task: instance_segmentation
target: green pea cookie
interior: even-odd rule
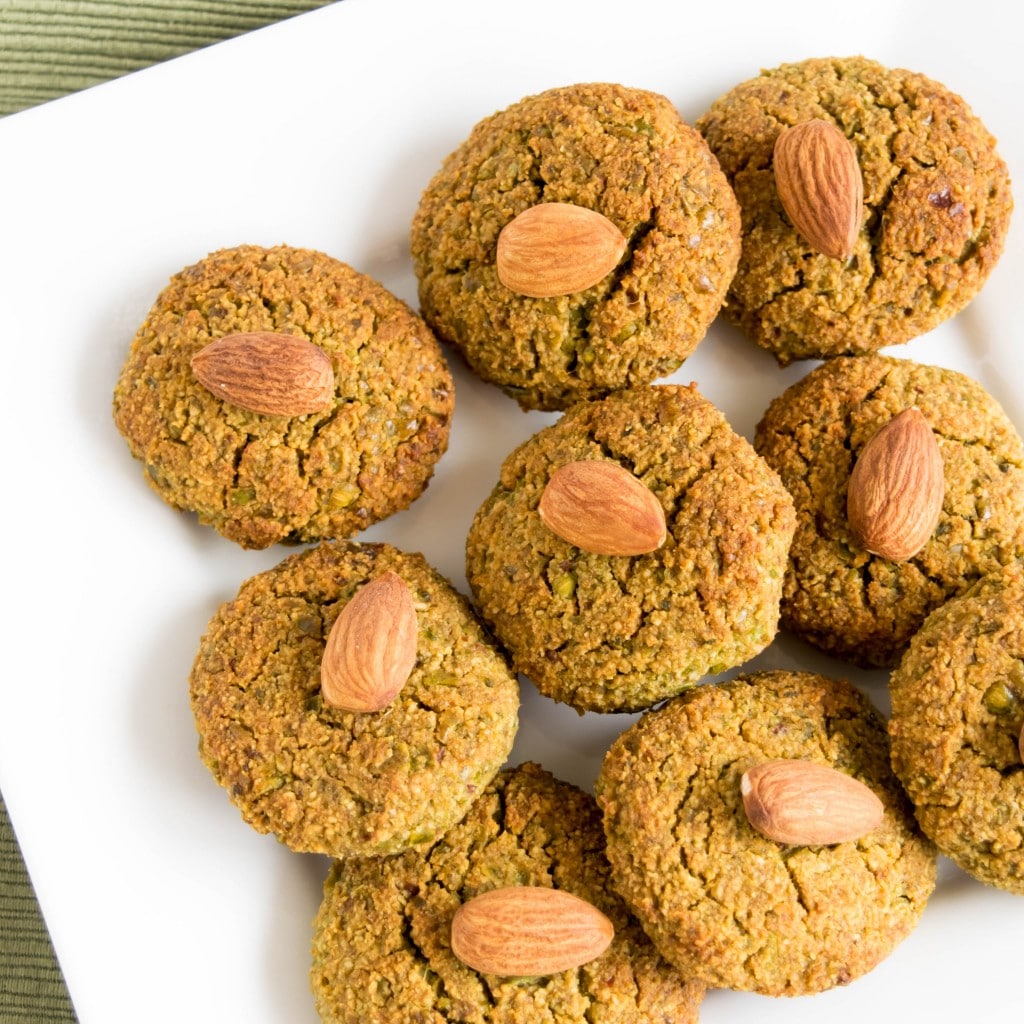
[[[272,833],[293,850],[343,857],[383,855],[431,843],[459,820],[508,757],[518,725],[518,682],[460,594],[419,555],[401,552],[385,544],[326,543],[294,555],[244,583],[235,598],[216,611],[203,638],[190,675],[191,698],[202,760],[254,830]],[[398,696],[382,710],[370,713],[346,712],[327,703],[321,693],[320,667],[326,639],[337,616],[362,585],[391,571],[400,576],[411,592],[417,620],[416,662]]]
[[[742,255],[724,307],[725,314],[783,365],[793,360],[870,352],[920,336],[965,307],[979,291],[1003,251],[1013,205],[1007,167],[996,151],[996,142],[962,98],[921,74],[888,68],[861,57],[804,60],[767,70],[722,95],[697,122],[735,191],[742,211]],[[774,176],[773,149],[780,131],[815,118],[838,127],[855,149],[863,180],[862,224],[852,256],[846,261],[819,253],[796,231],[781,203]]]
[[[797,506],[797,527],[789,558],[781,605],[782,628],[831,654],[866,667],[891,667],[932,610],[988,573],[1024,556],[1024,444],[999,404],[977,381],[952,370],[876,355],[834,358],[813,370],[773,400],[755,431],[754,447],[779,474]],[[855,539],[847,518],[847,493],[851,471],[868,440],[897,415],[916,405],[935,435],[943,463],[944,491],[938,523],[921,550],[901,562],[867,552]]]
[[[785,564],[795,524],[792,501],[774,472],[693,386],[651,385],[620,391],[603,399],[580,403],[512,452],[501,467],[500,480],[475,515],[467,540],[467,577],[478,607],[512,657],[514,668],[530,677],[542,693],[582,711],[637,710],[677,693],[705,676],[741,664],[765,648],[775,636]],[[654,495],[666,518],[666,539],[658,549],[639,555],[600,554],[585,550],[554,532],[539,515],[539,502],[554,472],[569,463],[593,460],[624,468]]]
[[[246,548],[264,548],[278,542],[304,542],[347,537],[408,506],[425,489],[437,460],[446,449],[454,399],[452,380],[436,338],[422,320],[380,284],[323,253],[281,245],[273,248],[241,246],[216,252],[172,277],[136,334],[114,391],[114,418],[133,455],[145,464],[147,482],[173,507],[198,513],[199,520]],[[329,356],[334,372],[334,398],[324,410],[295,417],[252,412],[224,400],[200,383],[191,367],[192,357],[210,342],[228,335],[259,332],[294,335],[312,341]]]
[[[949,858],[982,882],[1024,895],[1024,769],[1021,734],[1024,729],[1024,569],[1017,563],[978,582],[972,589],[932,612],[912,641],[890,681],[892,712],[889,725],[893,765],[914,804],[921,828]]]
[[[502,388],[525,408],[552,410],[671,374],[695,348],[719,310],[739,255],[739,212],[732,192],[703,139],[661,95],[616,84],[576,84],[528,97],[478,123],[426,187],[412,225],[411,244],[422,314],[442,339],[457,347],[475,373]],[[597,283],[576,293],[537,298],[515,292],[499,281],[495,258],[499,234],[516,216],[541,203],[570,203],[604,215],[626,238],[626,248],[617,266]]]
[[[311,985],[323,1024],[379,1024],[457,1021],[466,1024],[579,1024],[582,1020],[617,1024],[696,1024],[704,988],[664,962],[611,887],[599,812],[592,797],[529,763],[500,772],[461,822],[428,849],[385,858],[338,861],[332,866],[314,924]],[[562,889],[593,904],[610,919],[616,932],[609,948],[596,959],[580,967],[540,977],[505,977],[474,971],[455,957],[450,944],[451,921],[459,905],[479,894],[514,884]]]
[[[737,677],[728,683],[699,686],[644,716],[616,740],[605,757],[595,792],[603,814],[614,883],[662,954],[682,971],[710,985],[776,996],[814,993],[849,983],[874,968],[915,928],[936,880],[936,851],[917,829],[911,806],[890,767],[885,721],[850,683],[807,673],[778,671]],[[740,788],[743,774],[761,762],[792,758],[824,765],[861,781],[883,802],[882,823],[859,838],[828,845],[788,845],[766,838],[748,821]]]

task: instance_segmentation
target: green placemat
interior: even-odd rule
[[[330,0],[171,0],[64,2],[59,0],[0,0],[0,117],[242,33],[327,4]]]
[[[0,0],[0,117],[15,112],[242,33],[325,5],[333,0],[144,0],[140,2],[60,2],[56,0]],[[72,1024],[77,1021],[2,799],[0,794],[0,1024]]]
[[[5,1024],[65,1024],[76,1020],[60,971],[56,963],[47,930],[39,914],[36,900],[15,839],[4,803],[0,797],[0,1023]]]

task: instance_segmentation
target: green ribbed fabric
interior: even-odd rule
[[[5,806],[0,798],[0,1024],[72,1024],[76,1019],[44,924],[39,914],[35,896],[22,860]]]
[[[325,5],[331,0],[166,0],[70,2],[58,0],[0,0],[0,117],[233,36]]]
[[[145,0],[141,2],[61,2],[57,0],[0,0],[0,117],[327,4],[330,0]],[[76,1018],[4,804],[0,794],[0,1024],[75,1024]]]

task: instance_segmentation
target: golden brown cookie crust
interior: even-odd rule
[[[913,801],[919,824],[941,851],[982,882],[1024,895],[1024,767],[1019,742],[1024,723],[1024,566],[1017,564],[982,580],[966,594],[949,601],[928,618],[891,677],[892,714],[889,722],[893,766]]]
[[[739,215],[733,194],[704,141],[663,95],[599,82],[553,89],[524,99],[480,122],[427,186],[414,219],[411,243],[423,315],[442,339],[458,347],[475,373],[504,389],[525,408],[555,409],[670,374],[693,351],[719,310],[739,255]],[[539,299],[515,294],[498,281],[494,257],[500,230],[522,211],[543,202],[573,203],[603,213],[625,236],[629,245],[617,268],[596,285],[569,296]]]
[[[936,851],[917,830],[911,807],[890,768],[885,723],[866,698],[846,682],[805,673],[783,671],[741,676],[728,683],[697,687],[643,717],[610,747],[597,783],[615,884],[664,956],[685,972],[711,985],[774,995],[809,994],[847,983],[875,967],[915,927],[936,880]],[[788,846],[762,837],[747,820],[739,787],[742,774],[757,763],[776,758],[797,758],[825,764],[860,780],[880,798],[885,808],[882,824],[862,839],[828,846]]]
[[[791,499],[774,473],[694,386],[653,385],[625,390],[598,401],[578,404],[509,455],[503,464],[499,482],[475,515],[467,540],[467,578],[481,613],[513,656],[513,664],[550,697],[584,711],[636,710],[675,694],[705,676],[739,664],[766,648],[775,634],[786,558],[795,523]],[[554,534],[541,520],[536,507],[552,473],[567,462],[608,459],[628,469],[654,493],[666,513],[668,538],[656,552],[633,557],[590,554]]]
[[[518,682],[464,600],[423,558],[386,545],[329,542],[295,555],[244,583],[236,597],[215,613],[200,644],[189,682],[202,760],[254,830],[273,833],[293,850],[343,857],[383,855],[432,842],[461,817],[508,757],[518,726]],[[363,584],[390,571],[398,574],[411,590],[417,617],[417,661],[398,698],[378,713],[351,713],[326,705],[320,692],[320,665],[327,636],[337,616]]]
[[[661,958],[611,887],[600,818],[593,798],[531,763],[501,771],[463,820],[427,851],[380,859],[338,862],[332,867],[314,925],[312,989],[323,1024],[390,1024],[394,1021],[478,1024],[567,1024],[593,1020],[615,1024],[696,1024],[705,986],[688,980]],[[611,946],[599,958],[579,968],[540,978],[505,978],[475,972],[454,958],[449,939],[452,916],[461,903],[477,895],[506,885],[538,885],[569,891],[593,904],[611,919],[616,931]]]
[[[147,482],[173,507],[197,512],[200,520],[246,548],[348,537],[408,505],[422,492],[447,444],[454,399],[453,383],[438,342],[424,322],[379,283],[321,252],[291,247],[241,246],[216,252],[172,277],[136,334],[114,392],[114,417],[134,456],[145,464]],[[324,412],[292,417],[259,414],[230,405],[201,385],[190,368],[191,358],[209,342],[232,333],[271,332],[305,336],[332,358],[336,398]]]
[[[834,655],[863,666],[884,667],[894,664],[929,612],[988,573],[1024,555],[1024,444],[997,401],[976,381],[956,371],[878,355],[836,358],[813,370],[771,402],[755,433],[754,447],[779,474],[797,506],[797,526],[786,575],[781,614],[782,627]],[[846,497],[849,478],[859,451],[884,424],[909,406],[918,406],[936,435],[943,461],[945,494],[938,524],[925,546],[909,560],[898,562],[867,553],[854,540],[847,520]]]
[[[904,342],[928,331],[963,308],[976,295],[1003,251],[1013,205],[1007,167],[996,151],[994,139],[960,96],[920,74],[886,67],[861,57],[806,60],[767,70],[721,97],[697,122],[734,189],[743,213],[743,253],[725,305],[726,315],[783,364],[798,359],[862,353]],[[817,253],[798,235],[783,210],[774,181],[773,146],[782,129],[819,117],[839,127],[855,148],[864,180],[864,218],[853,256],[846,262]]]

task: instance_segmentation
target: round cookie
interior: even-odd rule
[[[741,676],[727,683],[703,685],[648,713],[616,740],[606,756],[595,790],[603,814],[614,883],[664,956],[684,972],[712,986],[791,996],[818,992],[849,982],[871,970],[914,929],[935,883],[936,857],[933,847],[917,830],[911,807],[891,770],[885,723],[866,698],[848,683],[806,673],[781,671]],[[741,797],[741,777],[756,764],[779,757],[825,764],[866,784],[883,802],[882,824],[862,838],[830,845],[783,845],[764,837],[748,822]]]
[[[423,315],[442,339],[457,347],[475,374],[497,385],[528,409],[558,409],[672,373],[694,349],[718,312],[739,257],[739,211],[730,188],[700,134],[683,122],[667,98],[647,91],[600,83],[555,88],[522,100],[478,123],[426,187],[413,222],[411,245]],[[574,294],[535,299],[512,291],[499,281],[495,263],[498,235],[507,224],[529,207],[551,202],[572,204],[599,212],[622,232],[628,245],[616,268],[598,283]]]
[[[734,667],[760,652],[775,637],[784,568],[795,522],[791,500],[774,473],[695,386],[651,385],[621,391],[601,400],[579,404],[509,454],[502,467],[499,481],[474,518],[467,540],[467,578],[479,609],[510,653],[515,668],[530,677],[542,693],[581,710],[610,711],[637,710],[681,691],[707,674]],[[537,505],[553,472],[566,463],[602,459],[625,467],[654,494],[666,515],[667,539],[659,549],[639,556],[602,555],[584,551],[553,533],[540,518]]]
[[[786,575],[781,608],[781,626],[831,654],[863,666],[884,667],[894,664],[930,611],[984,575],[1024,555],[1024,445],[998,403],[977,381],[952,370],[876,355],[829,359],[773,400],[755,431],[754,447],[779,474],[795,501],[798,523]],[[850,473],[862,448],[891,418],[912,405],[920,408],[936,436],[943,462],[945,494],[937,526],[922,550],[904,562],[868,553],[855,543],[847,520],[846,497]]]
[[[335,862],[325,884],[324,899],[315,920],[311,985],[323,1024],[383,1024],[394,1021],[458,1021],[467,1024],[573,1024],[587,1020],[609,1024],[696,1023],[704,986],[686,979],[662,959],[611,888],[600,815],[591,797],[530,763],[501,771],[463,820],[427,851],[406,853],[393,858]],[[543,977],[504,977],[478,973],[457,960],[450,947],[451,919],[461,903],[481,893],[509,885],[545,886],[568,891],[590,902],[612,920],[616,935],[603,955],[582,967]]]
[[[286,246],[267,248],[248,245],[218,251],[172,277],[135,336],[114,392],[114,418],[133,455],[145,464],[147,481],[172,507],[197,512],[199,519],[246,548],[347,537],[406,507],[421,494],[447,444],[454,399],[453,382],[436,338],[418,316],[377,282],[323,253]],[[236,333],[284,333],[309,339],[330,357],[335,377],[335,400],[321,412],[291,417],[251,412],[218,398],[198,381],[191,367],[192,357],[211,341]]]
[[[257,832],[272,832],[291,849],[340,857],[382,855],[433,842],[461,817],[508,757],[518,725],[518,682],[460,594],[419,556],[383,544],[327,543],[294,555],[244,583],[235,598],[216,611],[202,640],[191,672],[190,689],[201,758],[248,822]],[[417,617],[417,658],[410,677],[392,703],[376,713],[345,712],[324,702],[320,687],[320,666],[326,639],[337,616],[363,584],[388,572],[398,573],[410,589]]]
[[[893,766],[914,804],[919,825],[945,855],[982,882],[1024,895],[1024,769],[1020,739],[1024,723],[1024,567],[1016,564],[979,582],[967,593],[953,599],[931,614],[915,637],[890,680],[892,712],[889,724]]]
[[[741,259],[724,308],[726,315],[783,365],[792,360],[871,352],[921,335],[963,308],[978,292],[1003,250],[1013,204],[1007,167],[995,150],[995,140],[960,97],[918,73],[889,69],[860,56],[783,64],[739,85],[716,101],[697,123],[735,190],[743,215]],[[795,230],[780,202],[773,171],[773,146],[783,128],[820,118],[838,127],[855,148],[864,182],[863,220],[853,255],[845,261],[817,253]]]

